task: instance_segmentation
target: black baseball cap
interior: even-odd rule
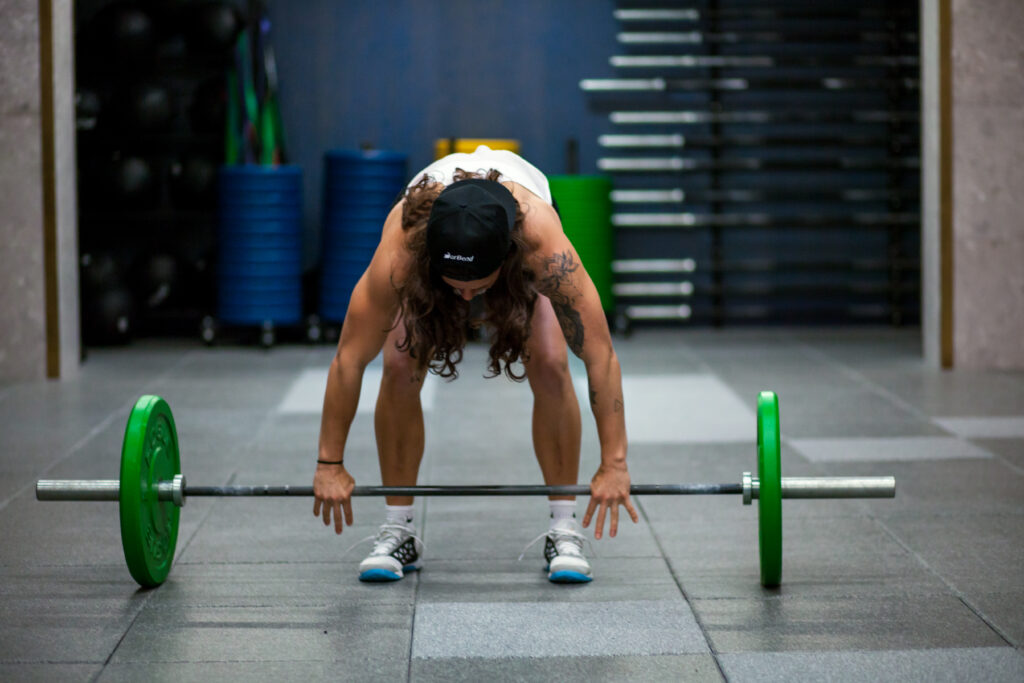
[[[427,224],[427,248],[432,268],[439,274],[460,281],[470,281],[485,278],[499,268],[508,254],[511,243],[511,232],[515,223],[517,204],[511,192],[498,182],[484,179],[469,179],[454,183],[443,190],[434,202]]]

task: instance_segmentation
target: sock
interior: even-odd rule
[[[407,525],[411,524],[413,520],[413,506],[398,506],[386,505],[386,522]]]
[[[549,500],[551,523],[552,528],[560,521],[567,519],[575,519],[575,514],[576,500]]]

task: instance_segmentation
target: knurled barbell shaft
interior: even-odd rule
[[[782,498],[891,498],[895,496],[895,477],[794,477],[782,479]],[[410,486],[406,487],[356,486],[352,496],[480,496],[589,495],[591,489],[586,485],[556,486],[526,485],[482,486],[468,485],[464,486]],[[176,492],[174,482],[164,481],[157,485],[160,500],[174,500],[176,495],[182,498],[191,497],[237,496],[242,497],[312,497],[312,486],[262,485],[190,486],[183,483]],[[119,499],[119,480],[38,480],[36,488],[36,499],[48,501],[115,501]],[[696,483],[692,484],[639,484],[630,486],[631,495],[716,495],[743,494],[743,484]],[[752,497],[758,498],[758,480],[753,478]]]

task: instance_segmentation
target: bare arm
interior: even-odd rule
[[[587,373],[589,398],[601,446],[601,465],[591,484],[592,495],[583,523],[587,527],[594,512],[598,510],[595,537],[601,538],[606,510],[611,510],[610,535],[617,534],[619,504],[624,505],[635,523],[639,519],[629,499],[629,477],[626,465],[627,445],[621,371],[598,293],[571,243],[565,235],[557,216],[551,208],[534,204],[530,207],[529,232],[538,244],[531,261],[538,278],[538,291],[550,299],[570,350],[584,361]]]
[[[589,400],[600,440],[602,464],[621,465],[625,464],[627,448],[620,367],[597,291],[580,261],[577,253],[563,233],[559,232],[547,245],[537,289],[550,299],[570,350],[584,361],[587,371]]]
[[[365,368],[380,352],[397,312],[398,300],[393,281],[405,251],[400,223],[401,207],[400,203],[392,211],[385,223],[381,241],[369,266],[354,288],[340,337],[338,347],[329,369],[321,422],[318,458],[323,461],[342,462],[349,430],[358,406],[362,379]],[[333,510],[336,533],[342,533],[341,507],[349,526],[353,522],[349,497],[355,482],[342,465],[318,464],[314,480],[314,514],[319,516],[322,502],[324,525],[329,524]]]

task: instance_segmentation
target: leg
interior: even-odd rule
[[[533,423],[533,439],[535,451],[546,485],[576,484],[579,470],[581,429],[580,410],[569,371],[567,346],[550,301],[539,295],[532,320],[532,333],[527,345],[529,360],[525,365],[528,380],[534,396]],[[574,496],[551,496],[552,500],[558,499],[573,500]]]
[[[374,419],[376,439],[383,486],[410,486],[416,484],[425,444],[423,415],[420,400],[420,392],[425,377],[418,372],[415,362],[407,353],[400,352],[395,344],[403,338],[404,330],[400,324],[389,334],[383,349],[383,366],[382,379]],[[412,505],[413,497],[388,496],[386,502],[391,505]]]

